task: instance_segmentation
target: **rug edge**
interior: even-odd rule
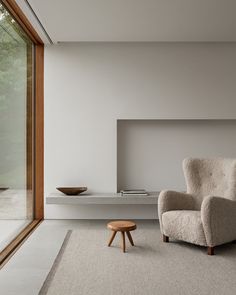
[[[54,277],[61,260],[68,243],[72,233],[72,230],[68,230],[63,242],[59,251],[48,274],[38,294],[39,295],[46,295],[48,291],[52,281]]]

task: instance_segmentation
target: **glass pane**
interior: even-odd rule
[[[32,162],[32,87],[33,44],[21,28],[0,3],[0,251],[13,239],[14,239],[25,226],[32,221],[33,217]]]

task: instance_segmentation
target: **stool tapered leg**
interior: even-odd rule
[[[134,243],[130,232],[128,230],[126,233],[130,242],[133,247],[134,245]]]
[[[122,245],[123,251],[125,254],[125,249],[126,251],[125,246],[125,232],[121,231],[122,239]]]
[[[115,231],[113,231],[112,235],[108,244],[108,247],[110,247],[115,237],[117,232]]]

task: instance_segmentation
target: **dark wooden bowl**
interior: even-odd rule
[[[10,188],[8,187],[0,187],[0,191],[4,191]]]
[[[86,191],[87,191],[87,187],[57,187],[57,191],[58,190],[66,195],[78,195]]]

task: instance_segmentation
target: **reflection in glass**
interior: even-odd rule
[[[28,224],[32,221],[33,217],[32,168],[32,108],[33,110],[32,101],[32,72],[33,44],[21,28],[0,3],[0,251]]]

